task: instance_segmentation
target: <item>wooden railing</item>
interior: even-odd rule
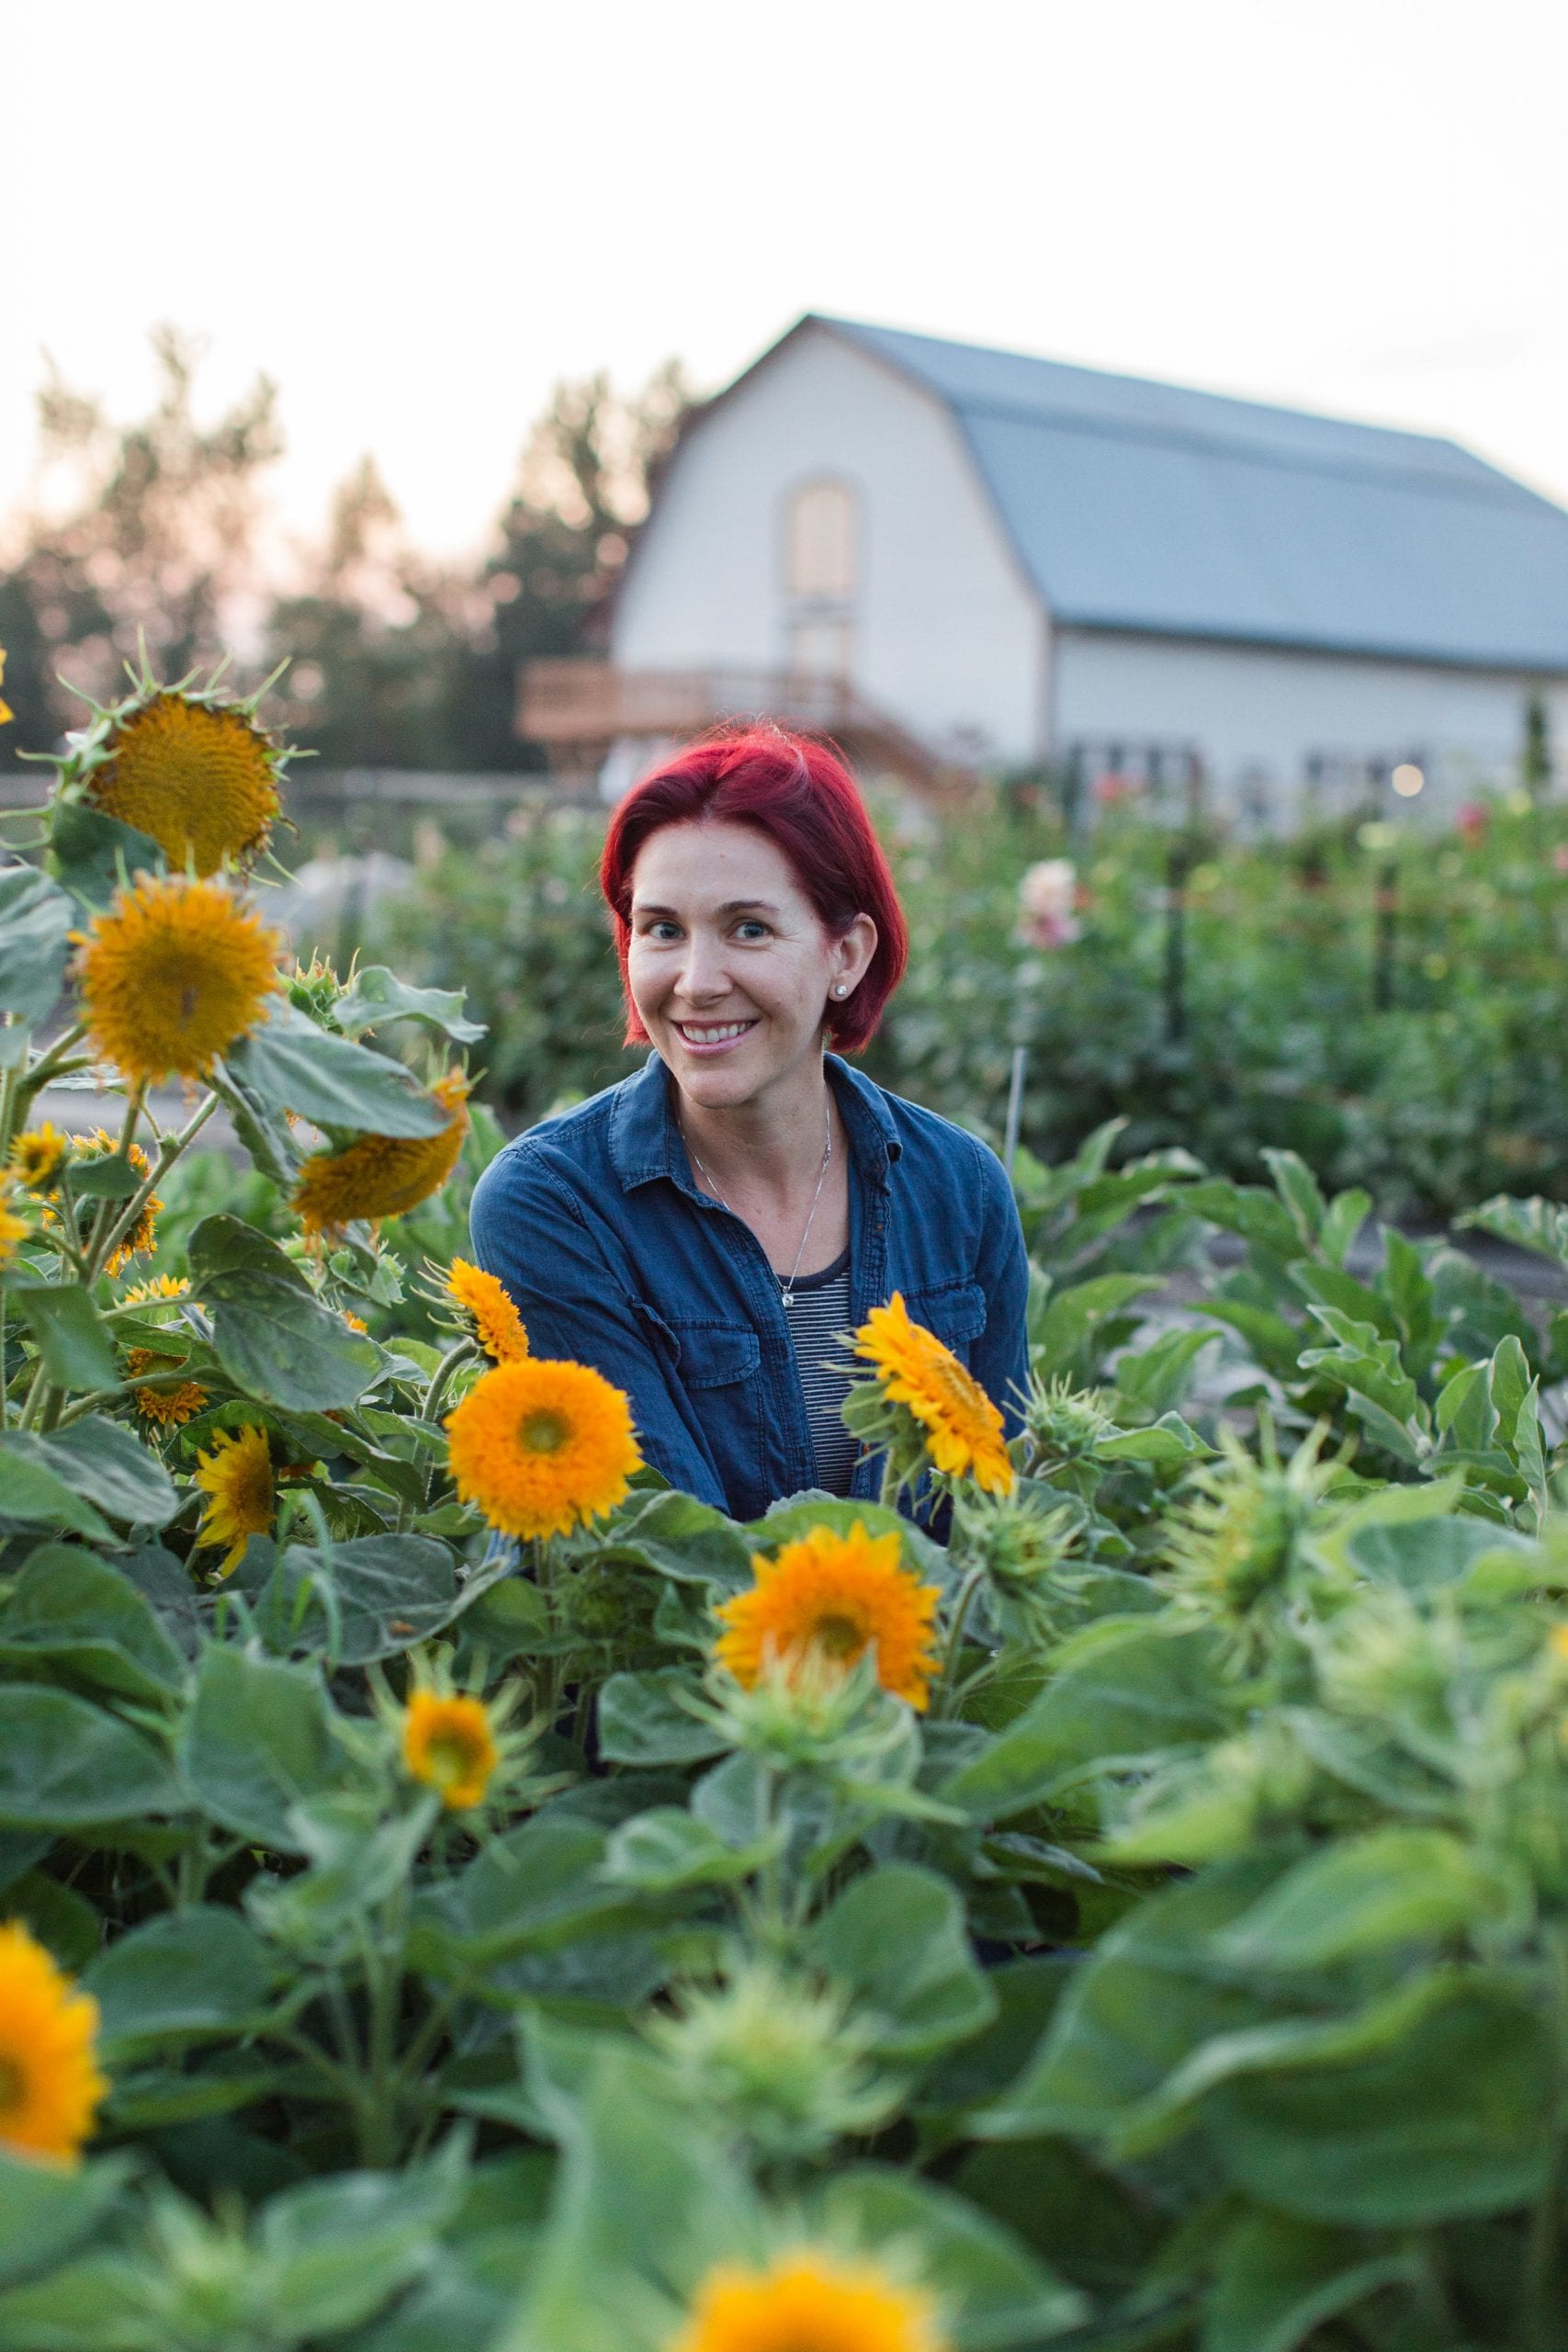
[[[937,753],[845,679],[785,670],[714,668],[658,670],[624,669],[604,660],[535,660],[520,674],[516,728],[519,738],[546,745],[553,754],[585,756],[620,738],[685,737],[726,719],[763,718],[834,737],[853,758],[886,768],[918,784],[936,788],[966,781],[968,770]]]

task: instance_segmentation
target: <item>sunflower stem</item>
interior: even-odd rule
[[[85,1246],[87,1261],[83,1279],[89,1286],[96,1279],[110,1250],[105,1238],[116,1222],[113,1204],[107,1198],[100,1202],[94,1215]],[[141,1114],[144,1085],[138,1081],[128,1097],[126,1114],[114,1156],[130,1164],[130,1156]]]
[[[78,1023],[66,1030],[27,1072],[17,1090],[19,1094],[30,1097],[66,1068],[85,1067],[92,1060],[91,1055],[73,1058],[73,1049],[86,1035],[85,1025]]]
[[[986,1578],[983,1566],[974,1566],[967,1571],[961,1585],[951,1624],[942,1668],[941,1683],[944,1697],[950,1705],[956,1700],[954,1679],[967,1616],[976,1594]]]
[[[96,1261],[88,1278],[94,1280],[126,1238],[135,1230],[158,1184],[218,1106],[219,1097],[210,1091],[186,1123],[173,1137],[165,1135],[160,1140],[158,1157],[150,1173],[128,1203],[96,1251]]]

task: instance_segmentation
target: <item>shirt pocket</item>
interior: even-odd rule
[[[673,1360],[671,1386],[679,1397],[684,1418],[713,1464],[735,1516],[755,1515],[750,1507],[763,1477],[765,1419],[761,1346],[756,1331],[723,1321],[686,1320],[662,1315],[642,1304],[640,1310]]]
[[[912,1320],[931,1331],[962,1362],[967,1364],[972,1345],[985,1330],[987,1319],[985,1291],[974,1282],[955,1282],[906,1294],[906,1306]]]

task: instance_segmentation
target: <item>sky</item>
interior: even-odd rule
[[[372,452],[419,543],[439,554],[478,548],[510,487],[525,430],[558,379],[604,367],[628,387],[676,353],[704,390],[721,384],[808,308],[1455,436],[1568,504],[1567,7],[1553,0],[77,0],[67,9],[17,0],[6,25],[0,300],[0,515],[28,496],[43,356],[125,417],[148,400],[147,329],[167,320],[204,340],[203,402],[216,409],[261,368],[278,379],[288,447],[274,489],[288,530],[319,528],[332,485]]]

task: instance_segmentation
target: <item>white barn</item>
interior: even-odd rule
[[[834,727],[865,765],[921,773],[1051,763],[1089,780],[1111,772],[1191,788],[1262,823],[1362,802],[1393,777],[1439,804],[1517,777],[1529,702],[1541,701],[1553,741],[1568,741],[1568,514],[1453,443],[809,314],[689,421],[636,544],[613,611],[609,664],[537,664],[524,691],[520,728],[560,749],[614,746],[605,786],[629,779],[653,745],[726,712],[763,709]]]

